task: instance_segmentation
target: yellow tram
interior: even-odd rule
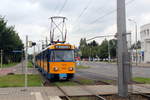
[[[41,71],[44,76],[51,80],[59,79],[60,80],[65,79],[69,79],[73,78],[75,71],[75,59],[74,54],[75,46],[68,44],[53,44],[49,46],[48,47],[38,54],[37,53],[35,60],[36,58],[36,66],[39,70],[40,71]]]

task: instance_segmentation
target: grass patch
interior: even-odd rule
[[[78,69],[86,69],[91,67],[89,66],[87,66],[79,65],[75,67]]]
[[[24,79],[25,81],[24,77],[25,78],[24,74],[19,74],[15,75],[10,75],[4,76],[0,76],[0,87],[23,87],[24,85]],[[41,75],[28,75],[28,86],[41,86],[42,80],[40,76]]]
[[[78,80],[81,84],[90,85],[94,84],[95,83],[94,80],[84,79],[78,79]]]
[[[136,77],[132,79],[134,80],[132,81],[140,82],[141,83],[150,84],[150,78],[144,78],[140,77]]]
[[[28,61],[28,68],[33,68],[33,65],[31,61]]]
[[[104,82],[109,83],[113,83],[113,80],[103,80]]]
[[[19,63],[10,63],[8,64],[3,64],[2,68],[14,67],[14,66],[18,64]]]
[[[59,86],[74,86],[79,85],[77,83],[70,81],[61,81],[59,82],[58,82],[53,83]]]

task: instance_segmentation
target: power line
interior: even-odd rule
[[[57,5],[55,7],[54,11],[55,11],[54,15],[55,15],[58,9],[59,5],[57,2]],[[58,3],[58,0],[57,1]],[[60,3],[60,2],[59,1],[59,3]]]
[[[77,20],[82,16],[89,7],[91,3],[91,0],[89,0],[89,1],[82,11],[77,18]]]
[[[68,0],[65,0],[64,3],[58,13],[58,15],[61,13],[65,6]]]
[[[100,36],[96,36],[92,38],[85,40],[88,41],[98,38],[109,37],[114,37],[116,35],[104,35]]]
[[[76,21],[80,19],[81,16],[82,18],[82,15],[86,12],[90,5],[92,0],[89,0],[87,4],[83,9],[79,15],[80,16],[76,16],[78,17],[73,21]],[[76,30],[80,30],[80,22],[79,22],[77,23],[76,23],[75,27],[77,24],[79,28]]]
[[[104,15],[97,18],[93,21],[89,24],[94,24],[95,23],[106,16],[107,16],[115,12],[116,12],[117,9],[110,11],[104,14]]]
[[[117,9],[115,9],[113,10],[108,12],[101,16],[97,18],[89,24],[94,24],[95,23],[101,19],[102,19],[106,16],[110,15],[117,11]],[[134,1],[136,0],[131,0],[127,2],[126,5],[128,5]]]

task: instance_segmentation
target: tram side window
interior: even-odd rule
[[[44,61],[46,61],[47,57],[46,56],[47,52],[45,50],[44,53]]]
[[[35,61],[39,60],[38,59],[38,56],[35,56]]]
[[[55,56],[54,52],[51,52],[50,55],[50,60],[53,61],[55,60]]]
[[[40,60],[40,55],[38,55],[38,60]]]
[[[40,62],[42,59],[42,54],[40,52]]]
[[[45,60],[45,52],[44,51],[42,55],[43,57],[42,58],[44,62]]]
[[[44,52],[42,52],[42,59],[44,62]]]
[[[40,52],[40,65],[41,67],[42,56]]]
[[[46,60],[48,63],[50,55],[49,54],[49,50],[46,50]]]
[[[41,56],[39,53],[39,61]]]
[[[40,53],[40,61],[42,61],[42,53]]]
[[[43,59],[45,62],[45,50],[43,53]]]

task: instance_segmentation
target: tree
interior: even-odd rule
[[[137,41],[137,43],[134,43],[131,47],[131,49],[141,49],[141,41]]]
[[[99,47],[99,51],[98,55],[101,59],[105,59],[108,58],[108,41],[105,39],[101,44]]]
[[[113,39],[109,41],[110,51],[111,58],[116,58],[116,54],[117,44],[117,40],[115,39]]]
[[[98,44],[94,39],[92,42],[88,43],[88,47],[89,46],[95,47],[99,45]]]
[[[3,17],[1,17],[0,20],[0,49],[2,49],[4,54],[3,59],[4,63],[15,62],[19,62],[21,59],[21,53],[14,53],[11,51],[16,50],[22,50],[23,48],[23,44],[17,32],[15,31],[13,26],[9,26],[8,28],[7,23],[6,21],[5,21]]]
[[[87,58],[87,46],[86,39],[85,38],[81,38],[79,48],[81,52],[82,56],[81,54],[81,58]]]
[[[86,38],[81,38],[79,48],[82,48],[87,46]]]
[[[82,53],[81,59],[82,58],[90,58],[88,57],[96,58],[98,56],[99,58],[104,59],[108,58],[108,40],[105,39],[101,44],[100,46],[94,39],[92,42],[91,42],[87,44],[86,41],[86,39],[82,39],[80,40],[80,44],[79,48]],[[111,58],[116,58],[116,54],[117,40],[115,39],[113,39],[109,41],[109,46]]]

